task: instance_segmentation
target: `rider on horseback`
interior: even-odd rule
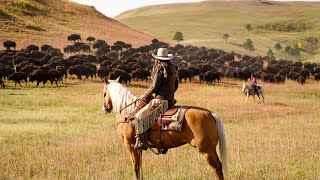
[[[164,48],[159,48],[157,54],[158,55],[152,54],[155,59],[155,61],[151,75],[153,82],[151,86],[140,98],[144,107],[135,114],[133,123],[134,123],[136,134],[136,142],[134,146],[135,149],[142,147],[145,151],[148,147],[148,130],[154,123],[158,117],[166,111],[169,107],[173,106],[176,102],[174,98],[174,94],[178,87],[178,81],[176,76],[177,72],[175,67],[169,60],[173,59],[175,55],[168,54],[168,50]],[[150,101],[150,97],[155,93],[155,98]]]
[[[259,98],[258,86],[257,85],[256,77],[255,73],[252,74],[251,85],[255,91],[255,92]]]

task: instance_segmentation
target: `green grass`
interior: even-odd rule
[[[180,4],[152,6],[142,8],[128,11],[116,17],[116,19],[136,29],[162,38],[171,41],[173,36],[176,31],[182,32],[185,40],[181,44],[190,45],[203,46],[238,52],[242,54],[261,55],[265,56],[269,48],[274,51],[276,58],[288,58],[283,50],[277,51],[273,48],[276,42],[280,42],[283,46],[296,44],[298,41],[305,42],[305,38],[312,36],[320,38],[320,24],[318,20],[320,16],[318,12],[320,7],[320,3],[276,3],[273,5],[262,4],[257,6],[254,1],[244,1],[240,2],[234,1],[211,1],[211,2]],[[283,32],[267,30],[260,27],[269,23],[273,24],[278,23],[285,24],[294,23],[301,23],[302,21],[310,28],[302,32]],[[253,52],[248,52],[241,46],[248,38],[252,39],[256,50]],[[313,55],[302,53],[301,60],[318,61],[319,54]],[[245,24],[251,24],[253,30],[248,33],[245,28]],[[222,37],[226,33],[230,36],[227,44]]]
[[[28,84],[27,88],[14,87],[13,83],[5,82],[8,88],[0,90],[0,179],[133,179],[133,173],[129,156],[116,132],[116,122],[113,114],[101,114],[103,96],[102,92],[103,82],[81,81],[68,79],[66,84],[62,85],[58,88],[49,86],[36,88],[34,84]],[[309,80],[303,87],[295,82],[289,81],[282,85],[268,84],[263,84],[266,91],[266,104],[259,104],[251,99],[245,104],[245,98],[241,91],[241,81],[223,80],[219,85],[211,86],[195,83],[181,83],[176,95],[179,104],[197,106],[206,108],[218,113],[225,125],[228,145],[228,158],[229,174],[226,179],[319,179],[320,155],[318,151],[320,147],[320,118],[320,95],[319,90],[320,84]],[[189,145],[169,150],[168,154],[157,156],[148,151],[144,153],[143,162],[144,178],[149,179],[211,179],[215,177],[202,155]],[[136,95],[141,95],[149,84],[135,82],[128,88]]]

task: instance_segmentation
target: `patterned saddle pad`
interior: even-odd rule
[[[183,122],[185,118],[185,114],[188,107],[184,106],[174,106],[166,111],[165,113],[158,118],[156,123],[160,125],[160,129],[163,130],[170,131],[168,130],[181,131]]]

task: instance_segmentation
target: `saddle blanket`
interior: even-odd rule
[[[159,116],[158,120],[157,120],[161,130],[168,131],[181,131],[184,119],[185,119],[185,114],[188,107],[184,106],[174,106],[166,111],[163,115]]]

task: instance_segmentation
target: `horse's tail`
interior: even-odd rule
[[[223,170],[226,175],[228,169],[227,166],[227,142],[226,140],[224,126],[221,120],[217,114],[217,113],[212,112],[212,115],[214,118],[215,119],[218,130],[219,143],[219,147],[220,155],[223,167]]]

